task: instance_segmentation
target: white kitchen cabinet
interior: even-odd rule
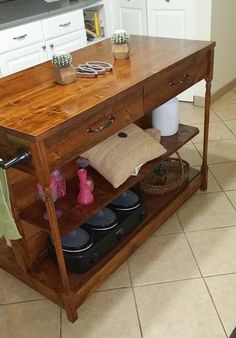
[[[34,21],[36,22],[32,22],[3,30],[0,31],[0,54],[1,54],[26,47],[40,42],[44,40],[44,38],[43,33],[41,27],[41,22],[39,21]]]
[[[148,31],[148,35],[153,36],[179,38],[195,39],[196,37],[197,1],[195,0],[180,0],[176,1],[172,0],[147,0]]]
[[[146,0],[118,0],[118,19],[117,28],[121,27],[131,34],[142,35],[147,35],[147,23],[146,4]]]
[[[47,60],[47,55],[45,45],[43,41],[42,42],[29,46],[19,49],[6,53],[0,55],[0,67],[2,74],[2,76],[6,76],[24,69],[34,66]]]
[[[71,52],[83,47],[87,44],[86,36],[86,32],[84,28],[83,11],[81,10],[76,10],[71,12],[34,22],[14,27],[0,31],[0,39],[2,43],[0,46],[0,76],[5,76],[41,63],[51,59],[54,52],[60,50]]]
[[[197,0],[128,0],[115,0],[113,4],[113,10],[116,14],[115,21],[115,28],[122,28],[126,30],[131,34],[155,36],[166,37],[195,39],[196,37],[197,4]]]
[[[66,35],[79,30],[84,29],[84,23],[83,12],[81,8],[80,10],[76,10],[72,12],[68,12],[64,14],[59,15],[48,18],[42,20],[43,33],[45,38],[45,40],[47,40],[61,36]]]
[[[76,32],[75,32],[58,37],[54,39],[49,40],[45,42],[46,46],[47,54],[47,58],[50,60],[55,52],[63,50],[64,51],[71,52],[79,49],[87,45],[86,37],[86,33],[84,29],[83,30]]]

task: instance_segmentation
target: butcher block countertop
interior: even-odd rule
[[[55,83],[52,62],[47,62],[1,79],[0,80],[0,127],[5,129],[12,134],[19,134],[23,137],[34,138],[43,138],[70,121],[77,122],[95,107],[100,107],[111,100],[116,96],[138,86],[143,87],[146,80],[164,73],[167,74],[168,69],[173,72],[175,65],[180,67],[184,59],[195,55],[200,49],[204,53],[212,48],[213,43],[209,42],[196,41],[173,39],[132,36],[130,44],[131,52],[130,59],[114,61],[111,50],[112,46],[110,39],[105,40],[93,45],[72,53],[74,65],[91,60],[97,60],[109,62],[114,66],[113,72],[100,75],[96,78],[77,78],[74,83],[63,86]],[[157,94],[163,88],[156,88]]]

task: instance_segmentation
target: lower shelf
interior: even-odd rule
[[[135,230],[122,240],[122,242],[118,245],[93,267],[87,272],[83,274],[68,273],[70,288],[73,295],[73,300],[77,307],[114,271],[173,213],[195,192],[200,188],[202,181],[201,172],[191,168],[188,182],[182,187],[174,191],[161,196],[154,196],[144,195],[145,201],[147,208],[147,217],[143,224],[139,225]],[[36,270],[28,274],[18,268],[12,250],[6,246],[7,245],[0,241],[0,267],[7,271],[59,305],[63,307],[63,293],[59,271],[58,267],[50,258],[46,258],[43,262],[38,265]]]
[[[72,179],[67,182],[67,193],[65,197],[55,202],[56,208],[61,209],[63,213],[62,217],[58,219],[58,227],[61,235],[67,234],[82,224],[93,214],[105,206],[122,193],[135,185],[162,160],[167,158],[179,149],[196,135],[197,135],[199,131],[196,127],[188,126],[180,124],[178,132],[174,135],[167,137],[162,137],[161,144],[166,148],[167,152],[159,158],[153,160],[143,165],[138,175],[129,177],[122,185],[115,189],[111,184],[95,171],[92,172],[91,176],[93,177],[95,184],[94,197],[94,201],[91,205],[85,206],[78,205],[77,201],[78,187],[77,178]],[[39,201],[34,203],[27,208],[21,211],[21,218],[25,221],[45,230],[51,233],[50,223],[42,217],[46,208],[42,201]]]

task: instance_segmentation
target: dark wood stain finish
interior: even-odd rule
[[[77,319],[77,307],[139,246],[181,205],[198,189],[207,189],[207,149],[209,122],[210,92],[213,68],[214,43],[208,42],[172,39],[132,36],[130,60],[113,60],[110,40],[106,40],[73,53],[73,65],[91,60],[103,60],[113,64],[114,71],[94,79],[78,78],[74,83],[64,86],[56,84],[53,77],[51,61],[7,77],[0,80],[0,157],[6,159],[12,156],[18,147],[22,147],[31,152],[32,160],[30,164],[20,165],[8,171],[8,179],[11,195],[14,216],[22,236],[21,241],[12,241],[14,246],[10,249],[2,238],[0,242],[0,267],[4,269],[65,309],[69,320],[73,322]],[[75,200],[77,194],[74,159],[86,150],[133,122],[147,128],[150,124],[150,113],[154,108],[170,99],[202,79],[206,79],[206,95],[203,164],[200,171],[191,170],[189,180],[184,186],[172,193],[159,197],[144,196],[148,211],[148,215],[143,224],[138,227],[94,267],[84,274],[73,274],[66,271],[59,234],[67,233],[85,221],[95,212],[131,186],[137,185],[141,178],[152,169],[159,159],[147,163],[141,170],[138,176],[129,178],[121,187],[115,189],[98,174],[94,170],[95,186],[95,203],[88,207],[77,206]],[[63,216],[58,222],[50,189],[50,172],[57,167],[62,167],[68,180],[68,195],[55,204],[65,211]],[[162,137],[162,143],[167,149],[167,153],[162,157],[168,157],[181,147],[199,132],[197,128],[181,125],[177,134],[170,137]],[[55,244],[58,264],[53,263],[47,256],[46,242],[47,232],[51,233]],[[37,180],[43,186],[46,202],[42,203],[37,195],[36,186]],[[88,128],[97,128],[112,119],[110,126],[98,132],[89,133]],[[41,217],[46,206],[49,217],[49,223]]]

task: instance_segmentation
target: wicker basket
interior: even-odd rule
[[[166,181],[165,182],[162,178],[155,175],[154,170],[145,176],[143,180],[140,181],[140,188],[144,193],[152,195],[162,195],[169,192],[173,191],[182,186],[187,179],[188,179],[189,169],[190,168],[188,162],[184,161],[180,156],[178,152],[176,152],[177,158],[169,158],[162,162],[167,169]]]

